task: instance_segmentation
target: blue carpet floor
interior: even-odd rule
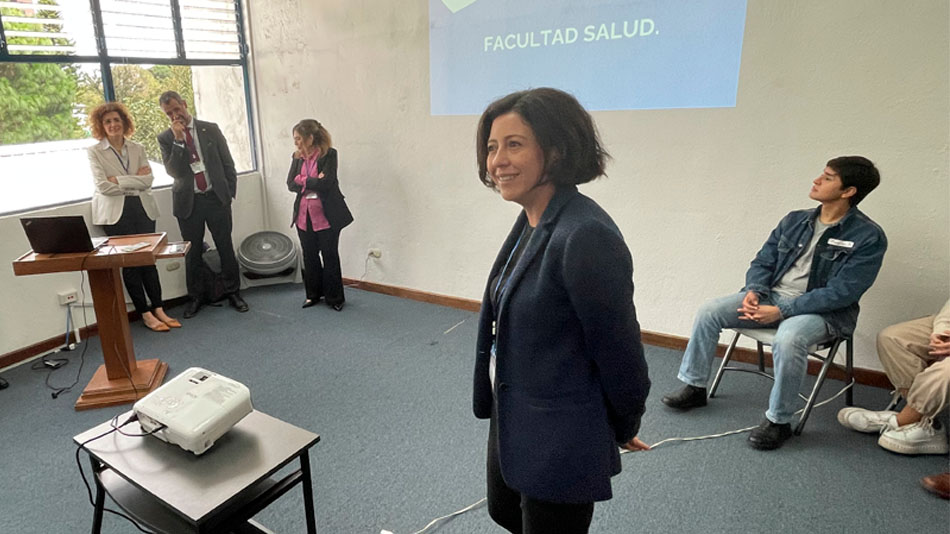
[[[299,284],[254,288],[243,293],[252,309],[242,315],[227,307],[206,307],[181,329],[159,334],[131,325],[138,359],[159,357],[170,365],[169,376],[198,365],[248,385],[256,409],[322,435],[311,452],[318,531],[329,534],[378,534],[383,528],[398,534],[415,533],[431,520],[478,501],[484,494],[486,422],[473,419],[470,407],[471,379],[477,314],[348,288],[346,308],[340,314],[323,305],[301,310],[303,291]],[[744,434],[706,441],[668,444],[649,452],[623,455],[624,471],[614,479],[614,500],[596,506],[592,533],[905,532],[949,532],[950,504],[921,490],[919,477],[948,470],[947,456],[904,457],[878,448],[875,437],[841,429],[834,415],[845,403],[841,398],[814,411],[803,433],[775,452],[759,452],[746,447]],[[90,341],[78,387],[54,400],[45,386],[46,371],[30,371],[28,363],[2,372],[12,385],[0,393],[0,448],[5,475],[0,506],[0,533],[67,533],[88,531],[93,515],[74,461],[71,437],[128,408],[75,412],[72,405],[102,359],[98,337]],[[658,399],[678,386],[675,377],[681,352],[647,346],[652,389],[640,436],[650,444],[672,436],[698,436],[755,425],[762,419],[770,385],[767,380],[743,373],[730,373],[710,406],[684,414],[669,412]],[[305,532],[301,492],[294,489],[255,517],[262,524],[278,533]],[[429,530],[443,534],[498,533],[483,507]],[[855,391],[855,404],[880,409],[888,402],[888,391],[858,386]],[[52,384],[67,385],[78,371],[79,351],[66,354],[71,363],[51,374]],[[106,515],[104,533],[136,532],[125,520]],[[841,384],[830,380],[825,390]]]

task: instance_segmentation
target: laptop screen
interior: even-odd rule
[[[20,220],[33,251],[37,253],[66,253],[91,252],[96,248],[93,244],[83,217],[79,216],[56,216],[54,217],[25,217]]]

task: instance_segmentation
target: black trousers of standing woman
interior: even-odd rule
[[[163,307],[162,295],[158,271],[155,265],[135,267],[127,267],[122,269],[122,273],[124,284],[136,310],[140,315],[159,307]],[[135,234],[154,233],[156,226],[155,221],[151,220],[146,213],[138,196],[126,196],[121,217],[114,225],[104,225],[105,232],[111,236]]]
[[[487,498],[489,514],[495,522],[510,532],[516,534],[588,534],[595,503],[556,503],[534,499],[524,495],[508,487],[503,478],[499,463],[498,441],[496,417],[493,413],[490,422],[487,465]]]
[[[316,302],[321,298],[325,298],[327,304],[331,306],[342,305],[345,300],[343,290],[342,275],[338,250],[340,230],[332,228],[313,232],[311,222],[308,215],[306,232],[296,226],[303,254],[304,264],[304,271],[303,276],[306,293],[306,298]]]

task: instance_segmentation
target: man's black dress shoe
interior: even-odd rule
[[[247,304],[241,297],[238,293],[233,293],[228,295],[228,299],[231,306],[239,312],[246,312],[249,308]]]
[[[192,299],[187,302],[186,305],[183,316],[185,319],[189,319],[195,316],[199,311],[202,306],[198,299]]]
[[[661,399],[663,403],[672,408],[680,410],[688,410],[697,407],[705,406],[707,403],[707,393],[705,388],[701,388],[690,385],[686,385],[684,388],[672,394],[665,396]]]
[[[318,299],[306,299],[303,303],[301,307],[305,309],[313,306],[317,303]]]
[[[787,423],[785,424],[775,424],[766,418],[757,428],[753,429],[747,441],[751,447],[760,450],[773,450],[779,448],[792,434],[791,425]]]

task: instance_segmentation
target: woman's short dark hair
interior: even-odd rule
[[[314,145],[320,149],[321,156],[326,154],[332,146],[332,140],[329,132],[325,129],[321,123],[313,119],[303,119],[294,126],[292,131],[299,134],[305,139],[312,136]]]
[[[493,122],[497,117],[512,112],[517,113],[531,129],[544,154],[544,171],[541,180],[560,185],[575,185],[589,182],[600,176],[605,176],[605,164],[609,155],[603,147],[591,116],[572,95],[560,90],[551,88],[538,88],[510,94],[491,103],[479,119],[476,142],[478,173],[480,179],[487,187],[496,188],[487,170],[488,141]]]
[[[871,160],[861,156],[841,156],[828,161],[825,165],[837,173],[842,183],[842,188],[856,187],[856,194],[849,198],[850,206],[855,206],[880,184],[880,173]]]
[[[92,131],[93,138],[101,140],[107,137],[103,123],[104,116],[111,112],[117,112],[122,120],[124,128],[123,133],[124,137],[129,137],[134,134],[135,128],[134,123],[128,110],[124,104],[116,102],[106,102],[96,107],[88,116],[88,123]]]

